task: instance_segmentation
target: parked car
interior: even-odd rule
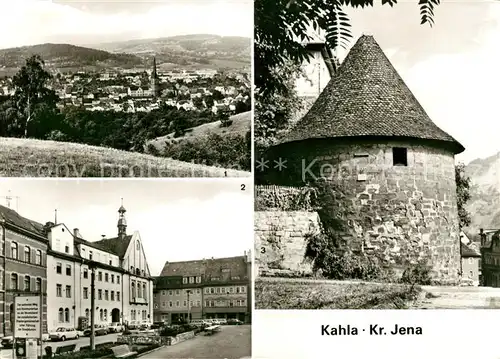
[[[112,323],[108,328],[108,332],[111,333],[118,333],[123,331],[124,329],[123,325],[119,323]]]
[[[244,324],[243,322],[237,319],[227,319],[227,324],[230,325],[240,325]]]
[[[74,328],[68,328],[60,327],[55,330],[56,331],[50,332],[49,333],[49,339],[52,341],[64,341],[68,339],[78,339],[79,336],[77,332]]]
[[[2,338],[1,342],[2,348],[7,349],[11,349],[13,346],[14,341],[13,336],[7,336],[3,338]]]
[[[221,325],[227,325],[228,323],[227,324],[227,319],[223,318],[222,319],[218,319],[218,324]]]
[[[98,336],[103,335],[107,335],[108,333],[108,329],[106,326],[102,325],[97,325],[97,323],[94,327],[95,335]],[[91,328],[88,328],[84,330],[84,335],[86,336],[90,336],[91,334]]]

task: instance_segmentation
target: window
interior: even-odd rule
[[[29,263],[31,260],[31,250],[29,246],[25,246],[24,249],[24,261]]]
[[[104,319],[103,313],[103,309],[100,309],[100,313],[99,311],[100,317],[100,321],[103,321]]]
[[[216,293],[215,292],[214,288],[210,288],[210,293],[212,294]]]
[[[473,271],[470,271],[469,273],[469,277],[472,278],[473,276]]]
[[[89,309],[85,309],[85,317],[89,319],[90,318],[90,314]]]
[[[111,291],[111,301],[114,301],[114,291]]]
[[[120,293],[118,290],[116,294],[117,301],[120,301]]]
[[[63,308],[59,308],[58,314],[58,318],[60,323],[64,322],[64,313]]]
[[[101,281],[102,281],[102,273],[100,270],[98,273],[98,280]]]
[[[236,287],[236,293],[240,293],[240,287]]]
[[[134,298],[136,294],[135,289],[135,282],[132,282],[131,287],[131,294],[132,298]]]
[[[107,321],[107,309],[104,309],[104,321]]]
[[[11,273],[11,289],[16,290],[18,290],[18,278],[17,274],[13,273],[12,275]]]
[[[143,298],[146,299],[147,299],[146,292],[146,285],[147,284],[143,283]]]
[[[120,278],[117,274],[117,284],[120,284]]]
[[[16,242],[11,242],[11,257],[15,259],[18,259],[18,246]]]
[[[173,291],[172,290],[168,290],[170,291],[168,292],[171,297],[173,295]]]
[[[393,165],[396,166],[407,166],[407,148],[395,147],[393,149]]]
[[[64,316],[65,322],[69,323],[70,319],[69,312],[69,308],[66,308],[64,311]]]
[[[469,258],[469,264],[473,264],[473,258]]]
[[[240,292],[243,293],[245,293],[246,289],[244,286],[240,288]]]
[[[201,290],[198,288],[197,290],[196,288],[196,293],[199,294],[201,294]]]
[[[66,275],[71,276],[71,265],[66,265]]]
[[[41,292],[42,290],[42,280],[41,278],[37,278],[36,281],[36,288],[35,288],[37,292]]]
[[[83,299],[88,299],[88,289],[89,288],[85,287],[83,289]]]
[[[201,277],[199,276],[197,277],[196,278],[196,283],[201,283]]]
[[[210,292],[210,288],[205,288],[205,294],[209,294]]]
[[[71,298],[71,286],[67,285],[66,288],[66,298]]]
[[[100,288],[98,291],[98,300],[102,300],[102,291]]]
[[[172,307],[173,306],[173,302],[171,301],[169,301],[169,307]]]
[[[180,294],[180,290],[177,289],[175,294],[178,295]]]
[[[67,244],[65,247],[65,253],[69,253],[70,251],[69,252],[69,247]]]
[[[140,250],[140,243],[141,242],[137,241],[136,246],[136,250]]]
[[[31,289],[31,280],[30,276],[25,276],[24,281],[24,290],[26,291],[30,291]]]
[[[176,307],[179,307],[180,306],[180,302],[178,301],[176,301]]]
[[[233,293],[234,288],[232,287],[230,287],[229,290],[230,293]]]
[[[105,273],[105,282],[108,282],[109,281],[109,277],[108,273]]]
[[[56,263],[56,273],[58,274],[62,274],[62,263]]]
[[[88,269],[86,268],[84,268],[83,273],[83,277],[87,279],[88,277]]]
[[[189,277],[189,282],[190,284],[194,283],[195,279],[195,277]]]
[[[60,284],[56,284],[56,296],[58,297],[62,297],[62,285]]]
[[[84,258],[85,258],[85,254],[86,254],[85,248],[82,248],[81,251],[81,257]]]
[[[185,299],[183,302],[183,306],[186,307],[187,306],[187,302]]]
[[[41,250],[37,250],[36,253],[35,263],[38,265],[41,265],[42,264],[41,255],[42,257]]]
[[[224,294],[225,294],[226,290],[226,288],[224,287],[221,288],[221,293]]]
[[[114,283],[114,274],[111,274],[111,283]]]
[[[108,290],[105,290],[104,294],[104,298],[105,300],[109,300],[109,294]]]
[[[196,303],[196,306],[199,307],[201,306],[201,302],[199,299]]]
[[[92,260],[93,258],[93,252],[91,251],[89,251],[89,260]]]
[[[162,307],[166,307],[166,302],[162,302]]]
[[[109,263],[109,265],[112,266],[112,260],[110,258]]]
[[[187,277],[183,277],[183,284],[187,284],[188,282],[188,278]]]

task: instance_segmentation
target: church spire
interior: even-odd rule
[[[119,215],[118,224],[117,223],[118,231],[118,237],[122,238],[127,235],[126,234],[126,229],[127,225],[125,216],[126,210],[123,205],[123,197],[121,200],[121,205],[118,211]]]
[[[156,57],[153,57],[153,68],[151,74],[151,90],[153,97],[158,97],[159,93],[159,84],[157,72],[156,61]]]

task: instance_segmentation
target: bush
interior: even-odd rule
[[[408,266],[404,271],[400,281],[407,284],[414,285],[429,285],[432,283],[431,274],[431,268],[427,264],[423,262],[416,263],[418,264]]]

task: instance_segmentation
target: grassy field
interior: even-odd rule
[[[239,171],[201,165],[148,155],[105,148],[72,143],[12,138],[0,138],[0,177],[226,177],[250,177],[250,172]]]
[[[231,117],[232,122],[230,126],[226,127],[221,127],[220,121],[208,123],[189,129],[184,136],[174,138],[173,133],[165,136],[159,137],[147,143],[152,144],[159,150],[162,149],[166,142],[167,143],[178,142],[195,138],[207,135],[210,133],[215,133],[220,135],[227,134],[237,134],[244,136],[251,128],[251,111],[232,116]]]
[[[408,309],[408,303],[415,301],[422,288],[416,287],[412,292],[409,286],[397,284],[361,283],[334,281],[301,280],[284,278],[257,278],[255,282],[255,309]]]

